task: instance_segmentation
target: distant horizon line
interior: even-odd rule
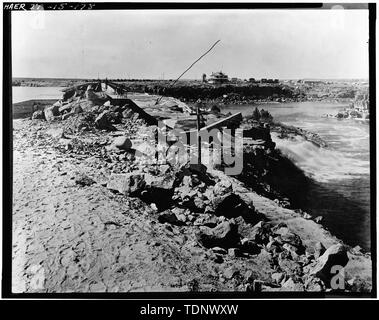
[[[136,80],[154,80],[163,81],[174,80],[177,78],[169,78],[165,79],[155,78],[136,78],[130,77],[126,78],[118,77],[65,77],[24,77],[16,76],[11,78],[12,80],[17,79],[39,79],[44,80],[42,79],[61,80],[77,80],[100,79],[113,79]],[[355,77],[333,78],[324,78],[308,77],[290,78],[270,77],[266,76],[265,78],[256,77],[258,78],[250,77],[251,78],[258,79],[269,79],[290,80],[369,80],[369,77]],[[183,78],[179,80],[197,80],[201,81],[203,79],[199,78]],[[236,78],[242,80],[246,79],[248,80],[249,78],[229,77],[230,78]]]

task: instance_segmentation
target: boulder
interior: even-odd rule
[[[207,205],[206,204],[202,198],[196,197],[193,199],[193,203],[195,210],[195,211],[204,212]]]
[[[196,174],[201,175],[206,174],[207,171],[207,167],[204,165],[200,163],[201,164],[194,163],[196,164],[190,163],[188,163],[181,168],[184,170],[189,170],[192,174]]]
[[[225,278],[229,280],[238,275],[239,273],[238,269],[236,269],[236,268],[232,266],[232,267],[227,268],[224,272],[224,274]]]
[[[260,292],[262,291],[262,287],[264,284],[264,282],[260,280],[253,280],[252,283],[248,283],[246,287],[246,291],[251,292]]]
[[[194,212],[199,213],[203,213],[205,212],[206,204],[195,192],[189,192],[187,197],[186,195],[183,200],[179,195],[179,204],[189,209]],[[177,196],[174,197],[177,198]]]
[[[101,105],[107,100],[109,100],[108,96],[102,92],[94,92],[93,88],[90,87],[92,86],[88,86],[86,92],[85,91],[85,96],[87,99],[87,100],[92,102],[97,105]]]
[[[107,117],[109,122],[113,124],[120,124],[122,121],[122,114],[117,112],[109,111],[108,110]]]
[[[74,180],[76,184],[77,184],[83,187],[85,186],[89,186],[95,183],[95,181],[91,178],[86,175],[86,174],[81,173],[77,175]]]
[[[83,112],[83,110],[81,106],[80,105],[76,105],[72,108],[72,112],[75,114],[78,114]]]
[[[305,212],[304,212],[302,216],[303,216],[304,219],[308,220],[312,219],[312,216],[309,214]]]
[[[190,213],[190,211],[188,209],[176,207],[174,207],[170,210],[178,216],[179,215],[189,215]]]
[[[254,213],[252,209],[236,194],[232,193],[228,193],[220,196],[215,196],[212,200],[212,205],[216,216],[224,216],[228,218],[234,218],[240,216],[250,216]]]
[[[142,195],[142,200],[149,202],[154,202],[157,206],[158,210],[164,210],[170,207],[173,201],[175,177],[174,175],[163,175],[155,176],[148,174],[144,174],[145,179],[146,187]]]
[[[214,183],[207,174],[207,168],[205,165],[201,164],[195,164],[187,162],[181,166],[177,174],[178,180],[181,181],[185,175],[186,176],[196,175],[198,179],[199,179],[207,184],[215,185],[214,184]]]
[[[103,111],[95,120],[95,124],[98,129],[102,130],[106,130],[113,131],[117,129],[110,123],[108,119],[108,115],[109,111]]]
[[[170,172],[171,170],[171,169],[170,165],[166,164],[163,164],[158,166],[158,171],[159,169],[160,174],[166,174]]]
[[[65,120],[69,118],[75,114],[71,112],[69,113],[65,113],[67,114],[62,115],[62,120]]]
[[[111,105],[109,109],[112,112],[119,113],[122,118],[122,113],[125,109],[125,107],[117,105]]]
[[[272,274],[271,277],[274,282],[278,284],[280,284],[284,278],[285,276],[285,274],[284,273],[276,272]]]
[[[200,225],[212,228],[216,227],[218,222],[218,218],[215,216],[211,214],[201,214],[196,220],[194,224],[196,225]]]
[[[200,231],[196,235],[197,240],[204,246],[210,248],[214,247],[218,247],[227,248],[234,247],[238,244],[239,240],[239,236],[237,230],[237,226],[229,222],[226,221],[219,224],[215,228],[204,227],[200,227]]]
[[[59,108],[62,104],[63,103],[59,100],[57,101],[52,105],[54,106],[58,106]]]
[[[122,113],[122,117],[124,118],[128,118],[132,116],[134,112],[130,109],[125,109]]]
[[[58,109],[60,113],[64,113],[65,111],[69,111],[68,112],[72,109],[73,105],[73,103],[67,103],[69,104],[65,104],[61,106],[59,106],[59,109]]]
[[[225,254],[229,253],[223,248],[219,247],[213,247],[212,250],[214,253],[219,254]]]
[[[310,276],[312,277],[307,277],[304,284],[305,286],[306,291],[311,292],[322,292],[326,290],[325,285],[323,282],[323,281],[316,277]]]
[[[45,115],[43,111],[42,110],[38,110],[34,112],[32,116],[32,119],[40,119],[45,120]]]
[[[267,243],[266,247],[266,251],[271,253],[273,254],[277,254],[283,251],[282,248],[278,242],[274,241],[271,241]]]
[[[372,285],[370,282],[363,279],[358,276],[355,276],[354,278],[347,281],[349,288],[352,292],[360,292],[371,293],[372,291]]]
[[[133,122],[137,122],[135,121],[139,120],[140,115],[136,112],[132,115],[131,119]]]
[[[302,275],[303,271],[301,265],[298,263],[292,260],[291,254],[287,251],[282,251],[278,256],[278,264],[282,271],[290,275]]]
[[[184,206],[195,212],[204,213],[209,203],[208,199],[204,192],[206,187],[205,183],[201,182],[195,174],[184,176],[180,180],[176,174],[175,187],[180,181],[180,185],[175,188],[173,200],[180,204],[182,206]]]
[[[283,227],[276,230],[275,233],[276,234],[280,236],[278,240],[279,242],[288,244],[297,248],[296,253],[301,254],[303,253],[305,248],[303,246],[301,238],[296,234],[292,232],[286,227]]]
[[[178,218],[176,214],[169,210],[166,210],[159,215],[158,220],[161,223],[166,223],[166,222],[171,224],[180,226],[185,224],[182,220]]]
[[[240,249],[238,248],[229,248],[228,251],[228,255],[233,258],[237,257],[241,257],[242,255],[242,253]]]
[[[258,254],[261,252],[261,248],[253,241],[246,238],[245,238],[241,240],[241,244],[240,247],[242,251],[251,254]]]
[[[132,141],[133,149],[135,149],[135,155],[137,163],[144,164],[144,165],[148,164],[149,165],[156,162],[156,158],[157,150],[155,145],[149,141],[145,141],[138,139],[133,139]]]
[[[55,119],[55,117],[60,115],[59,110],[59,106],[55,105],[55,106],[46,107],[44,110],[45,119],[48,121],[51,121]]]
[[[140,194],[144,189],[146,185],[145,181],[144,174],[130,172],[132,173],[120,174],[112,174],[109,179],[107,186],[108,189],[117,191],[125,195],[129,195]]]
[[[298,257],[298,253],[297,255],[298,249],[298,248],[288,243],[286,243],[283,245],[283,249],[287,251],[291,254],[292,259],[297,259]]]
[[[318,217],[314,218],[314,221],[319,224],[323,221],[323,217],[321,216],[316,216]]]
[[[245,280],[250,283],[254,282],[254,279],[255,281],[257,277],[256,273],[251,270],[247,270],[244,277],[245,277]]]
[[[75,96],[76,92],[76,90],[74,89],[70,89],[72,90],[69,90],[65,92],[64,91],[63,97],[63,101],[65,101],[69,99],[71,99]]]
[[[173,192],[175,181],[175,176],[173,175],[163,175],[155,176],[148,174],[145,175],[145,180],[148,187],[153,188],[159,189],[172,190]]]
[[[201,182],[197,177],[197,175],[193,174],[192,175],[184,176],[182,181],[181,184],[183,186],[191,187],[195,187],[199,185]]]
[[[272,232],[270,228],[270,225],[262,221],[253,226],[250,235],[250,239],[254,241],[254,242],[258,244],[262,244],[266,245],[270,240],[270,236],[272,235]]]
[[[119,149],[124,150],[129,150],[132,148],[132,144],[131,140],[128,137],[122,136],[118,137],[116,137],[113,142],[114,146],[115,146]]]
[[[230,182],[226,180],[221,180],[221,181],[216,183],[214,186],[213,193],[217,196],[221,196],[226,194],[230,194],[233,190],[231,182]]]
[[[357,245],[353,248],[352,249],[352,253],[359,255],[363,253],[363,249],[358,245]]]
[[[94,105],[94,103],[85,99],[83,100],[78,101],[78,105],[82,108],[83,111],[90,112],[98,113],[103,111],[105,111],[101,109],[105,107],[103,107],[96,105]]]
[[[323,280],[328,286],[330,283],[330,279],[336,274],[331,274],[331,270],[333,266],[338,266],[345,267],[349,260],[347,254],[347,250],[345,246],[341,244],[337,244],[330,247],[325,251],[323,255],[318,258],[316,264],[310,271],[310,275],[314,275]]]
[[[294,292],[298,292],[305,291],[304,286],[302,283],[296,281],[291,278],[290,277],[287,281],[286,280],[282,286],[281,291]]]
[[[314,247],[314,258],[317,259],[325,253],[326,249],[322,243],[321,242],[317,242]]]
[[[212,258],[211,256],[212,261],[214,261],[216,263],[223,263],[224,261],[223,257],[221,257],[223,256],[219,254],[215,254]]]

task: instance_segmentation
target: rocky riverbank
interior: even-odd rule
[[[296,137],[296,136],[300,136],[306,140],[313,143],[314,144],[319,147],[327,147],[327,143],[317,134],[300,128],[288,125],[278,122],[271,122],[270,125],[271,132],[275,132],[279,134],[277,138],[284,139],[288,139],[290,140]]]
[[[247,294],[268,291],[371,292],[371,257],[357,248],[350,248],[334,237],[305,213],[288,209],[285,202],[271,200],[257,193],[258,186],[266,186],[268,194],[280,187],[273,180],[280,170],[283,177],[291,172],[279,168],[284,163],[265,130],[259,134],[263,144],[245,145],[246,166],[240,180],[225,175],[222,171],[188,163],[166,164],[146,164],[141,156],[149,150],[141,148],[143,141],[156,134],[157,126],[148,124],[148,119],[124,106],[94,99],[74,102],[68,106],[53,106],[35,114],[33,119],[14,120],[13,242],[13,292],[123,292],[146,291],[242,291]],[[343,289],[332,289],[332,265],[341,265],[344,269]]]
[[[128,90],[134,92],[145,92],[149,94],[163,95],[169,97],[173,97],[188,103],[194,103],[199,99],[208,104],[224,105],[229,104],[250,104],[275,101],[278,102],[303,101],[306,97],[294,92],[292,88],[282,84],[266,84],[250,83],[214,85],[197,81],[180,81],[173,85],[171,81],[153,81],[147,82],[131,81],[122,83]]]

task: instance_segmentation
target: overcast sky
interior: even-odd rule
[[[48,77],[93,78],[101,77],[116,78],[163,78],[176,78],[217,40],[222,41],[186,74],[184,78],[200,78],[203,73],[222,70],[231,77],[250,78],[368,78],[368,10],[163,10],[157,11],[136,10],[132,11],[66,11],[12,12],[13,77]]]

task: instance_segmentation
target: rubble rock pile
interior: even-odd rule
[[[300,236],[293,232],[285,223],[273,224],[266,220],[264,216],[256,212],[252,201],[247,202],[235,191],[228,179],[222,180],[209,174],[203,166],[187,164],[166,179],[159,175],[143,174],[137,171],[132,173],[119,175],[112,175],[107,185],[108,189],[115,190],[125,195],[137,197],[152,204],[157,211],[156,222],[175,228],[188,228],[193,229],[196,236],[197,243],[206,250],[211,250],[214,263],[222,263],[226,258],[239,259],[246,259],[263,255],[270,260],[273,271],[271,281],[265,281],[260,284],[259,290],[266,291],[320,291],[331,290],[331,280],[334,274],[330,267],[334,264],[338,264],[344,267],[348,263],[347,248],[339,244],[329,247],[326,251],[322,243],[317,243],[312,247],[305,246]],[[159,202],[159,198],[145,195],[155,188],[165,190],[165,205]],[[237,281],[238,277],[231,276],[230,280]],[[241,277],[239,284],[243,284],[245,280]],[[251,286],[246,286],[247,291],[252,290]]]
[[[335,265],[346,267],[357,259],[367,258],[357,248],[355,254],[346,246],[325,235],[325,230],[305,213],[283,208],[289,206],[285,197],[275,190],[282,190],[280,183],[290,184],[289,178],[303,177],[274,147],[266,127],[248,128],[252,142],[245,145],[243,171],[237,180],[201,164],[179,162],[175,165],[168,163],[142,162],[140,156],[158,151],[147,144],[149,139],[156,138],[159,128],[155,125],[150,125],[126,104],[118,105],[114,101],[91,90],[67,92],[62,101],[34,113],[31,120],[23,120],[22,129],[15,128],[14,133],[18,151],[33,150],[37,157],[41,150],[61,159],[55,165],[60,168],[75,168],[74,172],[64,169],[58,169],[59,182],[51,186],[58,186],[64,191],[55,193],[57,203],[53,209],[67,206],[69,196],[62,207],[58,201],[68,193],[72,196],[85,195],[81,209],[83,214],[92,224],[75,217],[72,221],[86,226],[77,237],[89,237],[73,250],[73,256],[88,241],[96,242],[99,238],[110,246],[105,251],[106,258],[101,258],[101,268],[93,272],[104,272],[102,282],[98,286],[118,291],[120,285],[130,288],[142,288],[144,281],[156,284],[162,272],[164,288],[206,291],[218,289],[250,292],[271,291],[315,291],[320,292],[336,290],[370,291],[370,283],[355,275],[342,280],[344,289],[334,287]],[[103,203],[92,206],[96,199],[105,199],[117,210],[107,210]],[[83,271],[71,271],[78,267],[74,259],[68,263],[71,272],[76,275]],[[117,286],[109,285],[110,279],[117,279]],[[67,220],[62,230],[71,230]],[[316,234],[318,241],[309,241],[313,236],[312,231]],[[71,209],[75,212],[75,204],[70,203]],[[113,261],[103,268],[105,261]],[[191,280],[192,274],[201,275]],[[43,160],[39,165],[48,166]],[[269,198],[281,199],[272,202]],[[304,225],[310,230],[307,234]]]
[[[124,128],[128,128],[146,124],[144,120],[140,118],[139,114],[130,109],[127,104],[119,105],[115,105],[123,102],[122,100],[118,101],[114,100],[102,92],[95,92],[90,88],[84,92],[81,90],[73,90],[65,92],[63,99],[58,101],[51,106],[46,106],[42,113],[39,109],[32,114],[32,119],[40,119],[48,121],[52,121],[61,120],[68,121],[67,125],[67,130],[73,132],[78,132],[88,130],[95,128],[99,130],[116,131],[115,125],[120,125]]]

